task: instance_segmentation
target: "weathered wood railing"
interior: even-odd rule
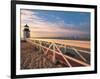
[[[78,50],[73,47],[69,46],[66,48],[66,45],[61,44],[51,41],[50,42],[36,39],[32,40],[31,39],[27,39],[28,42],[37,47],[39,47],[37,48],[41,51],[42,50],[43,51],[45,55],[52,55],[52,58],[49,59],[51,59],[53,63],[57,63],[55,62],[59,60],[60,62],[61,63],[62,63],[69,67],[73,67],[73,63],[74,63],[78,66],[89,66],[88,62],[87,64],[86,62],[87,62],[86,58],[79,53],[79,51],[83,52],[87,54],[91,54],[87,51],[82,50]],[[78,59],[72,56],[66,55],[68,54],[65,55],[64,53],[68,51],[66,50],[70,50],[69,49],[73,51],[75,51],[73,52],[75,53],[71,52],[73,56],[74,54],[79,56],[81,58],[79,59]],[[61,51],[61,48],[64,48],[64,52]]]

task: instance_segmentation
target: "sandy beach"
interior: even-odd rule
[[[32,69],[45,68],[52,68],[65,67],[61,65],[56,65],[50,61],[47,57],[40,52],[39,51],[39,50],[34,47],[34,46],[27,42],[22,42],[21,40],[21,69]],[[50,57],[50,56],[49,55],[49,57]]]
[[[50,53],[47,55],[45,55],[42,50],[41,52],[38,47],[37,49],[34,44],[33,46],[31,43],[25,41],[21,41],[21,69],[31,69],[46,68],[54,68],[65,67],[69,67],[63,62],[61,61],[64,61],[59,55],[55,55],[57,56],[56,59],[57,57],[60,62],[57,62],[57,64],[53,63],[51,59],[52,57],[52,51],[47,51]],[[87,53],[80,52],[80,54],[86,58],[87,62],[86,63],[90,64],[90,54],[85,54]],[[73,60],[68,59],[68,60],[72,65],[74,67],[78,67],[82,66],[82,65],[72,61]],[[82,62],[82,60],[78,55],[74,58],[81,60]],[[70,56],[70,54],[68,53],[64,54]],[[45,49],[44,49],[45,51],[47,50]]]

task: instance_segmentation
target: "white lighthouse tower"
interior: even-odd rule
[[[30,33],[29,26],[27,24],[24,26],[23,35],[24,40],[26,40],[26,38],[30,38]]]

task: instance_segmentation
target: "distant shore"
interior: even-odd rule
[[[86,41],[90,41],[90,38],[86,38],[84,37],[85,38],[73,37],[32,37],[30,38],[41,39],[53,39],[66,40],[73,40]]]

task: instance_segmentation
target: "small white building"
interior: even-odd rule
[[[30,38],[30,33],[29,26],[27,24],[24,26],[23,35],[24,39],[29,38]]]

